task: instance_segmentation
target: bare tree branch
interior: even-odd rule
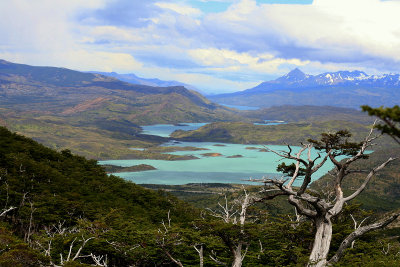
[[[230,223],[232,219],[236,214],[238,211],[233,209],[236,206],[232,205],[229,208],[228,201],[226,195],[224,196],[225,200],[225,206],[221,205],[218,201],[218,206],[222,209],[219,211],[215,210],[215,211],[209,208],[206,209],[209,211],[210,211],[210,215],[217,218],[221,218],[225,223]]]
[[[227,264],[217,259],[217,256],[216,256],[214,251],[210,252],[214,255],[209,255],[210,259],[212,260],[217,264],[221,265],[226,266]]]
[[[363,183],[354,193],[344,199],[345,202],[349,201],[353,199],[359,195],[365,188],[371,179],[375,174],[377,172],[384,168],[387,164],[393,161],[399,159],[397,158],[389,158],[388,160],[383,163],[379,166],[375,168],[368,174]]]
[[[375,230],[380,229],[388,225],[395,220],[400,216],[400,213],[397,213],[380,222],[361,227],[357,229],[344,239],[336,253],[329,261],[330,264],[336,263],[341,259],[344,253],[345,249],[349,247],[354,240],[360,236],[368,232]]]
[[[292,187],[292,185],[296,179],[297,179],[300,168],[300,163],[301,161],[299,160],[303,152],[307,147],[308,146],[303,146],[300,150],[296,155],[296,168],[291,180],[289,182],[287,186],[290,188]]]
[[[352,218],[354,225],[354,230],[356,230],[361,227],[364,222],[369,218],[369,216],[365,218],[358,224],[356,220],[355,219],[351,213],[350,216]],[[355,240],[353,240],[351,244],[351,248],[354,248]]]
[[[169,250],[163,249],[165,254],[172,260],[170,261],[172,261],[176,264],[181,267],[183,267],[183,265],[180,261],[175,259],[168,251]]]
[[[271,152],[283,158],[289,159],[296,160],[300,161],[302,164],[306,166],[307,164],[308,163],[304,160],[303,159],[292,156],[291,153],[292,150],[290,146],[288,144],[289,149],[289,152],[283,151],[279,152],[271,149],[267,147],[264,148],[269,152]],[[308,147],[306,145],[303,151]]]
[[[0,217],[5,216],[3,215],[7,215],[5,214],[9,212],[12,210],[16,209],[16,207],[10,207],[4,210],[0,213]]]
[[[305,208],[298,199],[295,198],[295,196],[291,195],[288,200],[290,204],[294,205],[299,213],[302,215],[306,216],[310,218],[314,218],[317,216],[317,212],[314,211],[309,209]]]

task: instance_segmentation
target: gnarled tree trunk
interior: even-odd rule
[[[311,254],[309,260],[308,266],[318,267],[321,266],[325,266],[327,262],[327,257],[329,252],[332,235],[332,224],[329,218],[324,217],[317,217],[315,220],[316,230],[315,237]]]
[[[234,259],[232,265],[232,267],[241,267],[242,265],[243,260],[242,251],[242,242],[238,242],[240,243],[234,248],[232,252],[233,252]]]
[[[309,140],[311,144],[305,144],[294,156],[292,148],[288,146],[289,151],[276,151],[269,149],[268,150],[283,158],[296,161],[291,165],[281,164],[279,167],[285,175],[290,176],[286,179],[263,179],[266,195],[262,200],[267,200],[284,195],[288,196],[288,202],[297,209],[298,213],[312,220],[313,220],[316,230],[314,242],[308,265],[314,267],[320,267],[338,262],[343,255],[345,249],[358,237],[366,232],[381,228],[387,225],[400,215],[396,214],[385,221],[361,227],[356,227],[356,230],[344,240],[334,257],[328,262],[327,257],[329,252],[332,235],[332,224],[331,219],[337,216],[342,212],[344,204],[352,200],[362,193],[374,175],[388,164],[399,158],[390,158],[370,171],[359,188],[346,197],[342,189],[342,183],[350,173],[364,173],[366,170],[350,169],[350,165],[359,160],[366,158],[365,152],[370,147],[374,145],[373,142],[379,136],[373,136],[375,122],[369,133],[362,143],[348,141],[351,135],[347,130],[338,131],[335,133],[323,133],[320,141],[318,140]],[[333,177],[331,189],[325,194],[324,192],[315,194],[312,194],[306,191],[312,181],[311,177],[316,172],[325,164],[328,159],[333,163],[335,167],[334,171],[329,173]],[[319,152],[317,157],[311,158],[313,146],[318,150],[326,153],[324,157]],[[301,176],[304,176],[300,189],[292,187],[294,183],[299,181]],[[343,161],[339,160],[338,156],[348,156]],[[307,151],[307,158],[301,157],[304,151]],[[332,201],[329,196],[331,193],[336,197]],[[320,163],[316,163],[318,159],[321,159]],[[266,193],[276,191],[275,193]]]

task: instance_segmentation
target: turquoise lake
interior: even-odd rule
[[[183,123],[180,125],[164,124],[160,124],[145,126],[141,126],[143,130],[143,134],[157,135],[160,136],[165,137],[169,137],[170,134],[176,130],[187,130],[185,131],[191,130],[195,130],[209,123]]]
[[[100,161],[99,164],[109,164],[126,167],[141,164],[148,164],[154,166],[157,170],[138,172],[134,172],[116,173],[116,175],[139,184],[167,184],[172,185],[192,183],[254,183],[246,180],[251,178],[258,179],[265,177],[279,177],[282,175],[276,172],[276,167],[281,161],[280,157],[271,152],[263,152],[259,150],[266,147],[262,145],[250,145],[203,142],[171,142],[163,145],[170,146],[190,146],[208,149],[197,151],[182,151],[169,153],[177,155],[193,155],[199,158],[194,160],[172,161],[143,159],[141,160],[134,159],[130,160],[114,160]],[[167,136],[175,130],[200,127],[205,124],[184,123],[187,126],[161,125],[145,126],[143,128],[146,133],[156,135]],[[333,168],[333,164],[326,164],[314,176],[315,180]],[[276,150],[287,150],[287,146],[280,146],[272,145],[267,147]],[[213,157],[201,155],[205,153],[219,153],[223,156]],[[241,155],[241,157],[235,158],[227,158],[236,155]],[[300,148],[294,147],[293,155]],[[313,157],[317,153],[313,150]]]
[[[219,103],[219,104],[227,107],[234,108],[240,110],[256,110],[260,109],[259,107],[247,106],[235,105],[231,105]]]

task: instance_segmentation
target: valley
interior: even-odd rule
[[[0,226],[0,267],[218,267],[357,267],[400,267],[400,70],[400,0],[178,0],[159,1],[121,0],[34,0],[2,0],[0,4]]]
[[[351,137],[345,134],[335,157],[339,161],[348,159],[354,153],[346,147],[359,146],[355,141],[364,139],[375,119],[356,109],[330,106],[290,105],[256,108],[250,106],[222,105],[214,103],[197,92],[178,86],[158,87],[141,84],[131,84],[112,77],[51,67],[36,67],[0,61],[0,124],[17,133],[0,126],[0,177],[8,179],[0,187],[0,199],[12,208],[0,226],[2,238],[7,239],[7,252],[0,254],[0,265],[7,261],[10,255],[30,255],[34,266],[62,262],[58,258],[73,252],[79,254],[81,250],[73,245],[79,243],[86,254],[106,255],[109,266],[127,266],[134,262],[140,266],[171,264],[171,250],[186,265],[197,265],[197,259],[192,246],[200,246],[210,255],[216,251],[225,262],[231,261],[230,241],[248,244],[246,262],[252,266],[264,266],[267,261],[273,266],[308,262],[307,255],[314,236],[308,221],[293,221],[293,208],[284,197],[270,197],[271,188],[262,184],[261,179],[285,180],[292,167],[292,160],[284,160],[270,149],[285,154],[290,150],[294,155],[303,151],[302,145],[309,139],[321,140],[321,133],[332,134],[341,130],[353,132]],[[400,208],[398,186],[398,161],[385,168],[366,189],[362,197],[350,202],[342,213],[360,218],[372,211],[381,216]],[[328,173],[336,166],[331,160],[324,163],[325,152],[311,149],[302,159],[317,158],[313,164],[323,164],[312,176],[307,194],[330,191],[334,186]],[[360,160],[352,171],[367,169],[390,156],[395,157],[399,152],[394,141],[385,135],[372,150],[363,151],[370,160]],[[246,208],[250,219],[254,221],[238,228],[236,222],[223,223],[216,211],[222,207],[238,215],[241,202],[251,195],[253,203]],[[362,184],[363,176],[351,174],[343,185],[344,193],[351,194]],[[372,234],[357,242],[379,257],[380,247],[368,240]],[[398,230],[394,228],[380,233],[380,242],[389,242]],[[350,233],[348,218],[335,222],[341,233]],[[297,255],[295,259],[286,260],[273,256],[287,250]],[[97,258],[93,257],[73,261],[85,266]],[[291,184],[298,191],[306,179],[302,177]],[[58,253],[43,251],[45,244],[53,246]],[[333,248],[345,236],[335,236]],[[210,258],[204,261],[212,267],[215,262]],[[347,257],[356,257],[357,253],[350,250]],[[260,252],[256,244],[260,244],[266,249]],[[289,250],[286,244],[294,244]],[[296,238],[304,239],[300,244]]]
[[[182,87],[156,87],[130,84],[116,79],[97,74],[85,73],[66,69],[49,67],[37,67],[0,61],[0,123],[13,130],[35,139],[53,148],[60,149],[66,148],[76,153],[92,158],[123,158],[166,157],[156,153],[144,155],[143,152],[130,150],[131,147],[147,147],[162,143],[165,139],[141,134],[140,125],[159,123],[219,121],[228,121],[243,120],[242,116],[238,115],[234,110],[212,103],[196,92],[190,91]]]

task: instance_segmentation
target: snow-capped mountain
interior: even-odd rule
[[[367,79],[368,79],[369,76],[365,73],[360,71],[341,71],[337,72],[320,74],[316,76],[311,76],[315,81],[317,84],[324,85],[332,85],[347,82],[363,81]]]
[[[300,69],[296,68],[287,74],[275,80],[284,83],[297,83],[308,79],[311,76],[302,72]]]
[[[251,106],[267,106],[288,104],[334,105],[348,107],[358,107],[363,104],[368,104],[377,106],[382,105],[392,105],[400,103],[400,74],[369,75],[361,71],[348,71],[328,72],[316,75],[311,75],[303,73],[300,69],[296,68],[287,74],[274,80],[263,82],[253,88],[242,91],[229,94],[223,94],[210,97],[213,101],[225,104]]]
[[[329,72],[317,75],[312,75],[306,74],[297,68],[287,74],[275,80],[264,82],[253,88],[243,91],[244,92],[250,92],[252,91],[257,92],[265,90],[269,91],[289,88],[311,88],[325,86],[383,86],[400,87],[400,74],[385,74],[380,76],[374,75],[368,75],[364,72],[360,71],[347,71]]]

